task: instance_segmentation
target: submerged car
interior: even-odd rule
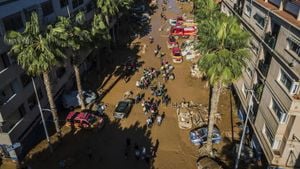
[[[66,120],[66,126],[73,126],[77,128],[83,128],[87,129],[92,128],[101,128],[104,124],[104,120],[103,118],[92,114],[87,112],[70,112],[67,117]]]
[[[119,101],[119,102],[116,106],[116,108],[114,112],[113,116],[118,119],[122,119],[128,116],[129,113],[131,109],[133,101],[130,99],[124,99],[126,100]]]
[[[79,96],[78,91],[71,91],[71,92],[63,94],[62,99],[63,107],[66,108],[70,108],[72,109],[81,105]],[[95,92],[89,91],[83,91],[83,95],[85,104],[89,104],[93,102],[97,99],[97,94]]]
[[[190,138],[191,142],[195,145],[202,145],[206,143],[207,139],[208,131],[207,127],[198,127],[200,128],[196,128],[190,131]],[[221,139],[221,135],[219,130],[215,127],[214,127],[212,135],[212,142],[215,143],[220,143]]]

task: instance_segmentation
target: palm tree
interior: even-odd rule
[[[101,67],[100,64],[101,60],[99,55],[101,47],[106,47],[109,49],[111,38],[110,34],[109,33],[109,29],[105,23],[101,14],[94,14],[94,16],[91,25],[91,31],[90,29],[93,45],[97,52],[98,56],[96,56],[96,61],[97,69],[98,73]]]
[[[12,45],[10,52],[17,55],[17,59],[18,63],[29,75],[36,76],[42,75],[44,82],[53,119],[58,137],[60,137],[61,133],[59,124],[59,120],[55,103],[53,97],[52,87],[50,81],[49,73],[53,67],[57,65],[59,61],[65,58],[65,55],[61,51],[54,43],[55,39],[52,35],[52,33],[62,33],[63,35],[64,30],[58,29],[53,29],[51,33],[41,31],[39,21],[37,14],[34,11],[31,16],[30,22],[26,23],[25,29],[22,33],[14,31],[10,31],[5,35],[4,39],[7,44]]]
[[[105,18],[107,26],[109,26],[110,22],[109,21],[109,16],[113,16],[114,15],[119,11],[118,6],[116,0],[97,0],[97,6],[101,11],[101,15],[102,13]]]
[[[109,29],[110,25],[110,22],[109,17],[112,16],[116,15],[119,10],[118,8],[117,1],[115,0],[97,0],[97,6],[101,12],[102,16],[105,18],[106,24]],[[115,32],[114,30],[114,26],[113,28],[113,32],[112,30],[113,36],[113,41],[115,44],[116,40],[114,33]]]
[[[202,23],[207,21],[208,20],[212,20],[214,18],[218,17],[220,9],[219,5],[216,2],[215,4],[215,0],[204,0],[206,1],[200,0],[194,0],[194,13],[196,18],[198,22]]]
[[[205,73],[209,80],[212,90],[211,98],[210,103],[209,122],[208,127],[207,150],[212,153],[212,133],[214,126],[215,121],[214,118],[218,110],[219,97],[224,86],[231,84],[241,76],[245,66],[247,65],[247,61],[250,55],[248,47],[248,43],[249,37],[248,33],[241,29],[237,20],[233,17],[227,17],[222,20],[215,21],[215,26],[213,23],[210,28],[215,30],[211,30],[211,36],[215,37],[218,45],[214,45],[212,49],[208,50],[209,52],[205,53],[202,59],[200,59],[199,64],[200,69]],[[204,44],[205,42],[208,47],[210,44],[210,42],[203,40]]]
[[[66,30],[67,36],[62,36],[59,34],[57,34],[56,41],[59,46],[69,49],[71,49],[71,62],[75,73],[77,88],[80,100],[81,108],[82,110],[86,109],[84,101],[83,93],[79,68],[80,63],[79,62],[80,59],[77,53],[85,43],[91,42],[91,38],[90,33],[87,29],[84,28],[85,21],[85,16],[83,12],[79,12],[75,17],[75,19],[73,23],[71,19],[72,18],[60,17],[59,16],[59,20],[55,25],[55,27],[58,28]]]

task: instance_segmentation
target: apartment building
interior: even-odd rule
[[[64,16],[73,15],[79,11],[86,11],[87,19],[91,19],[93,15],[94,3],[90,0],[1,0],[0,3],[0,150],[3,155],[14,160],[22,159],[31,148],[39,141],[45,137],[42,126],[31,78],[16,64],[16,59],[8,54],[9,47],[3,42],[3,38],[6,32],[10,30],[23,31],[25,26],[25,22],[29,20],[32,12],[34,11],[38,13],[41,22],[44,26],[55,21],[58,16]],[[73,74],[73,70],[68,62],[64,66],[55,68],[50,74],[55,99],[58,99],[64,90],[72,87],[74,78]],[[38,94],[43,108],[49,108],[47,97],[41,77],[35,77],[35,81],[38,89]],[[51,112],[44,111],[44,116],[49,119],[48,123],[52,123]],[[80,51],[81,55],[87,57],[91,50]],[[9,149],[11,145],[15,145],[20,142],[21,146],[13,150]],[[86,69],[87,61],[84,61],[81,67]],[[83,56],[83,61],[86,59]]]
[[[250,131],[249,135],[252,136],[248,143],[251,146],[256,150],[259,159],[261,152],[267,161],[270,168],[300,168],[300,100],[299,89],[300,67],[300,0],[223,0],[221,4],[221,10],[228,15],[236,15],[241,22],[241,26],[251,34],[251,40],[249,45],[251,50],[252,56],[246,69],[241,79],[234,84],[235,91],[237,95],[240,105],[239,112],[245,117],[249,111],[249,123]]]

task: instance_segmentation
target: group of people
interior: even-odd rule
[[[159,71],[155,70],[155,68],[151,68],[153,67],[149,68],[145,68],[143,72],[143,76],[139,79],[141,80],[136,81],[136,87],[143,89],[144,89],[148,88],[154,78],[157,78],[159,75]]]
[[[160,126],[162,122],[163,118],[165,115],[164,111],[161,116],[159,113],[158,107],[160,103],[160,101],[159,99],[155,100],[154,98],[148,98],[147,100],[143,100],[142,103],[143,111],[146,116],[149,112],[150,114],[146,120],[147,127],[152,127],[153,124],[156,119],[158,125]]]
[[[165,82],[169,80],[174,80],[175,78],[175,74],[173,73],[174,67],[173,65],[172,67],[172,65],[167,62],[169,61],[162,60],[161,62],[161,66],[160,71],[162,75],[163,79]]]
[[[133,148],[133,154],[136,160],[146,160],[144,161],[148,164],[150,164],[150,158],[152,157],[152,153],[151,152],[153,151],[152,148],[148,152],[145,146],[140,147],[136,142],[133,147],[132,147],[131,142],[132,141],[128,138],[126,138],[126,143],[124,155],[126,160],[127,159],[129,158],[129,154],[131,154],[128,152],[132,151],[132,148]]]
[[[166,55],[165,53],[161,51],[161,49],[160,45],[157,44],[156,48],[154,50],[154,56],[162,58]]]

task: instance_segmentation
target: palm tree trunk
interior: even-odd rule
[[[48,72],[44,72],[43,74],[45,87],[46,89],[48,99],[52,115],[56,131],[58,137],[60,138],[61,136],[61,132],[59,124],[59,118],[57,112],[56,106],[53,98],[52,89]]]
[[[114,25],[112,28],[112,37],[114,45],[116,44],[115,30]],[[107,15],[105,15],[105,18],[108,29],[110,30],[110,25],[109,16]]]
[[[77,87],[78,92],[81,105],[81,109],[84,110],[86,109],[84,101],[83,92],[81,83],[81,79],[78,65],[74,64],[73,66],[75,74],[76,79]]]
[[[211,104],[209,116],[208,129],[207,146],[207,151],[210,152],[210,155],[213,155],[212,142],[212,134],[215,122],[215,114],[216,114],[218,110],[219,96],[220,98],[221,88],[222,86],[221,82],[218,82],[213,86],[212,91],[212,96],[210,102],[210,106]]]

